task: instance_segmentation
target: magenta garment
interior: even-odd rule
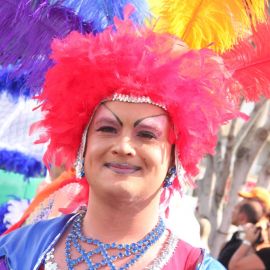
[[[208,254],[203,250],[198,248],[195,248],[191,246],[183,241],[179,240],[177,247],[173,255],[168,262],[162,269],[163,270],[219,270],[227,270],[220,263]]]
[[[188,270],[195,270],[196,268],[197,263],[199,262],[199,258],[202,253],[201,249],[197,248],[195,248],[186,243],[186,242],[179,240],[179,241],[173,255],[168,262],[163,268],[163,270],[173,270],[177,269]]]
[[[8,269],[6,265],[5,260],[4,258],[0,258],[0,270],[8,270]]]

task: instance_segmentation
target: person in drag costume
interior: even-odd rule
[[[48,167],[53,163],[58,166],[64,164],[69,168],[75,163],[76,177],[67,180],[66,183],[78,183],[82,190],[63,212],[74,213],[20,228],[0,238],[0,269],[145,269],[225,269],[202,249],[193,247],[178,238],[165,226],[160,208],[167,209],[170,196],[174,191],[181,191],[181,187],[187,182],[192,184],[192,177],[198,173],[197,165],[205,154],[213,154],[217,139],[217,133],[220,126],[237,117],[242,116],[238,109],[239,97],[236,90],[238,86],[225,66],[221,57],[209,49],[191,50],[179,39],[169,34],[156,33],[143,26],[136,26],[127,17],[123,21],[115,19],[115,27],[110,27],[98,35],[73,32],[63,39],[55,39],[52,44],[52,58],[55,64],[48,70],[42,92],[37,98],[45,118],[32,126],[32,131],[41,129],[40,143],[50,142],[43,159]],[[84,202],[87,207],[78,209]]]

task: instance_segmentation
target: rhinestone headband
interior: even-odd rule
[[[76,178],[81,179],[83,176],[84,178],[84,155],[86,143],[87,138],[87,134],[90,122],[91,122],[91,119],[84,130],[82,137],[80,146],[78,151],[76,160],[74,165],[75,169],[75,172]],[[91,118],[92,120],[92,117]]]
[[[115,93],[112,98],[112,101],[118,101],[132,103],[145,103],[157,106],[167,111],[167,109],[165,105],[153,102],[149,97],[145,96],[138,97],[129,95],[119,94]]]

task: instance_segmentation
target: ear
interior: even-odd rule
[[[240,224],[244,224],[248,223],[248,219],[246,214],[242,212],[239,212],[238,217],[239,222]]]

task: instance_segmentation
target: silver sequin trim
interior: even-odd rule
[[[45,263],[44,270],[59,270],[58,266],[54,259],[54,248],[52,248],[46,255],[45,259]]]
[[[145,96],[137,97],[129,95],[119,94],[115,93],[112,98],[112,101],[118,101],[132,103],[145,103],[154,105],[160,107],[165,110],[167,110],[166,106],[165,105],[153,102],[149,97]]]
[[[180,239],[170,232],[170,234],[167,239],[164,245],[164,247],[160,254],[150,265],[145,268],[145,270],[161,270],[169,261],[173,255],[176,249],[177,245]]]
[[[83,159],[85,148],[87,136],[87,133],[89,125],[90,124],[88,124],[83,133],[81,143],[78,151],[77,156],[75,163],[75,170],[76,178],[81,179],[84,175],[84,157]]]

